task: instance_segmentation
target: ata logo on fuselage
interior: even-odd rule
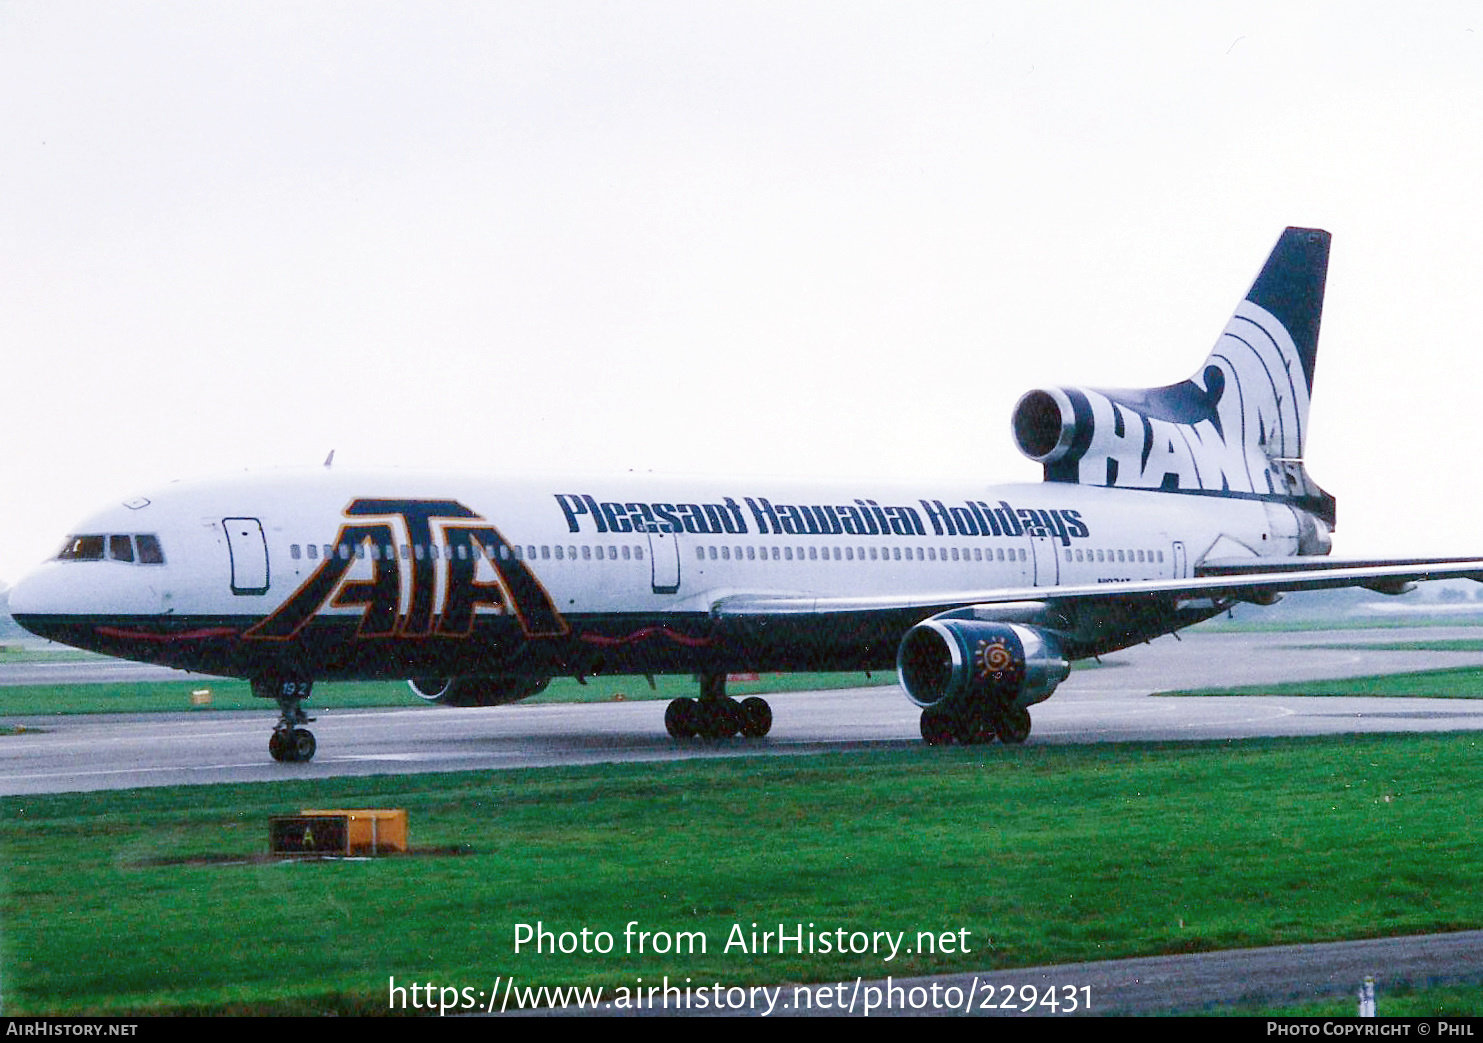
[[[324,608],[363,608],[357,638],[389,638],[468,637],[479,607],[515,615],[527,637],[563,635],[569,631],[547,592],[494,527],[456,500],[355,499],[343,512],[347,519],[319,566],[277,610],[244,633],[247,638],[285,640],[291,638]]]

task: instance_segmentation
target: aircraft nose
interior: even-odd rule
[[[34,571],[25,575],[16,583],[9,588],[7,598],[9,610],[12,615],[32,612],[35,598],[34,592],[35,586],[30,579],[34,575]]]
[[[49,636],[44,630],[43,617],[55,614],[57,607],[55,593],[47,590],[56,582],[48,576],[53,571],[44,566],[25,575],[8,590],[8,601],[10,614],[18,624],[39,636]]]

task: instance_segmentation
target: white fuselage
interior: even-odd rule
[[[173,665],[250,675],[258,658],[320,676],[409,676],[452,660],[451,670],[479,662],[470,647],[492,640],[501,665],[519,662],[518,641],[614,650],[608,669],[659,671],[694,667],[684,639],[645,643],[628,636],[683,618],[699,642],[713,605],[735,595],[836,598],[1035,588],[1182,578],[1206,555],[1276,557],[1297,554],[1301,521],[1295,509],[1275,503],[1044,483],[1011,486],[800,482],[767,479],[571,478],[497,479],[313,469],[172,485],[85,519],[71,537],[103,537],[104,552],[50,561],[22,581],[12,594],[13,613],[33,629],[84,646]],[[745,649],[709,646],[714,666],[791,663],[786,651],[766,650],[755,626]],[[117,561],[109,537],[157,536],[164,562]],[[539,671],[584,670],[568,649],[539,658]],[[797,626],[777,629],[778,637],[798,640]]]

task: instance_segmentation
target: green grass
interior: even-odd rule
[[[0,686],[0,717],[25,716],[52,714],[128,713],[193,710],[207,714],[216,710],[273,709],[273,702],[252,697],[248,682],[202,679],[183,682],[108,682],[104,683]],[[404,706],[416,701],[406,683],[384,682],[316,683],[311,706]],[[209,689],[212,703],[205,707],[192,707],[191,694],[196,689]]]
[[[643,676],[590,677],[584,685],[570,678],[555,678],[545,691],[526,701],[536,703],[559,702],[598,702],[628,699],[667,700],[683,696],[698,696],[697,681],[691,675],[656,675],[653,689]],[[868,675],[864,672],[836,673],[761,674],[757,680],[728,681],[727,693],[738,698],[754,694],[837,689],[892,685],[898,682],[894,671],[875,671]]]
[[[1360,696],[1473,699],[1483,697],[1483,668],[1463,667],[1459,668],[1351,678],[1278,683],[1236,687],[1168,691],[1155,694],[1175,696]]]
[[[0,665],[6,664],[84,661],[111,662],[110,658],[96,653],[62,647],[29,648],[21,645],[0,645]]]
[[[1318,650],[1337,649],[1344,650],[1431,651],[1483,652],[1483,639],[1438,639],[1432,640],[1362,643],[1364,642],[1312,644],[1298,647]]]
[[[651,763],[546,770],[321,780],[0,799],[0,951],[8,1014],[104,1012],[384,1012],[389,979],[488,988],[499,974],[530,984],[632,985],[666,976],[731,985],[882,977],[1483,927],[1483,821],[1459,810],[1475,805],[1480,736],[1421,735],[1162,745],[1027,746]],[[188,855],[261,853],[270,816],[313,805],[408,807],[414,847],[466,847],[468,854],[352,862],[161,864]],[[821,930],[968,932],[969,954],[900,957],[751,954],[721,951],[732,925],[814,924]],[[549,930],[622,932],[630,920],[653,932],[701,931],[710,942],[705,956],[545,955],[513,952],[514,924],[542,922]]]
[[[252,696],[247,681],[201,679],[194,681],[141,682],[0,686],[0,717],[29,716],[62,713],[131,713],[192,710],[207,713],[217,710],[270,710],[273,703]],[[654,690],[642,676],[590,678],[585,685],[569,678],[555,678],[546,690],[526,702],[600,702],[624,699],[653,700],[697,695],[699,688],[691,676],[656,675]],[[821,690],[895,684],[893,672],[876,672],[871,676],[861,673],[764,674],[756,681],[730,682],[727,692],[738,697],[765,692]],[[375,707],[421,705],[404,681],[385,682],[316,682],[310,707]],[[203,688],[211,691],[210,706],[192,706],[191,692]]]
[[[1478,627],[1483,613],[1483,605],[1479,605],[1476,614],[1430,614],[1420,613],[1400,615],[1354,616],[1331,615],[1312,618],[1273,619],[1262,618],[1233,619],[1220,615],[1193,625],[1187,632],[1232,633],[1318,632],[1340,630],[1399,630],[1436,627]]]

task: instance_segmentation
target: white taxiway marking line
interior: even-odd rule
[[[456,754],[385,753],[385,754],[342,755],[324,759],[329,762],[355,762],[378,761],[414,762],[430,762],[444,760],[464,759],[468,755]]]

